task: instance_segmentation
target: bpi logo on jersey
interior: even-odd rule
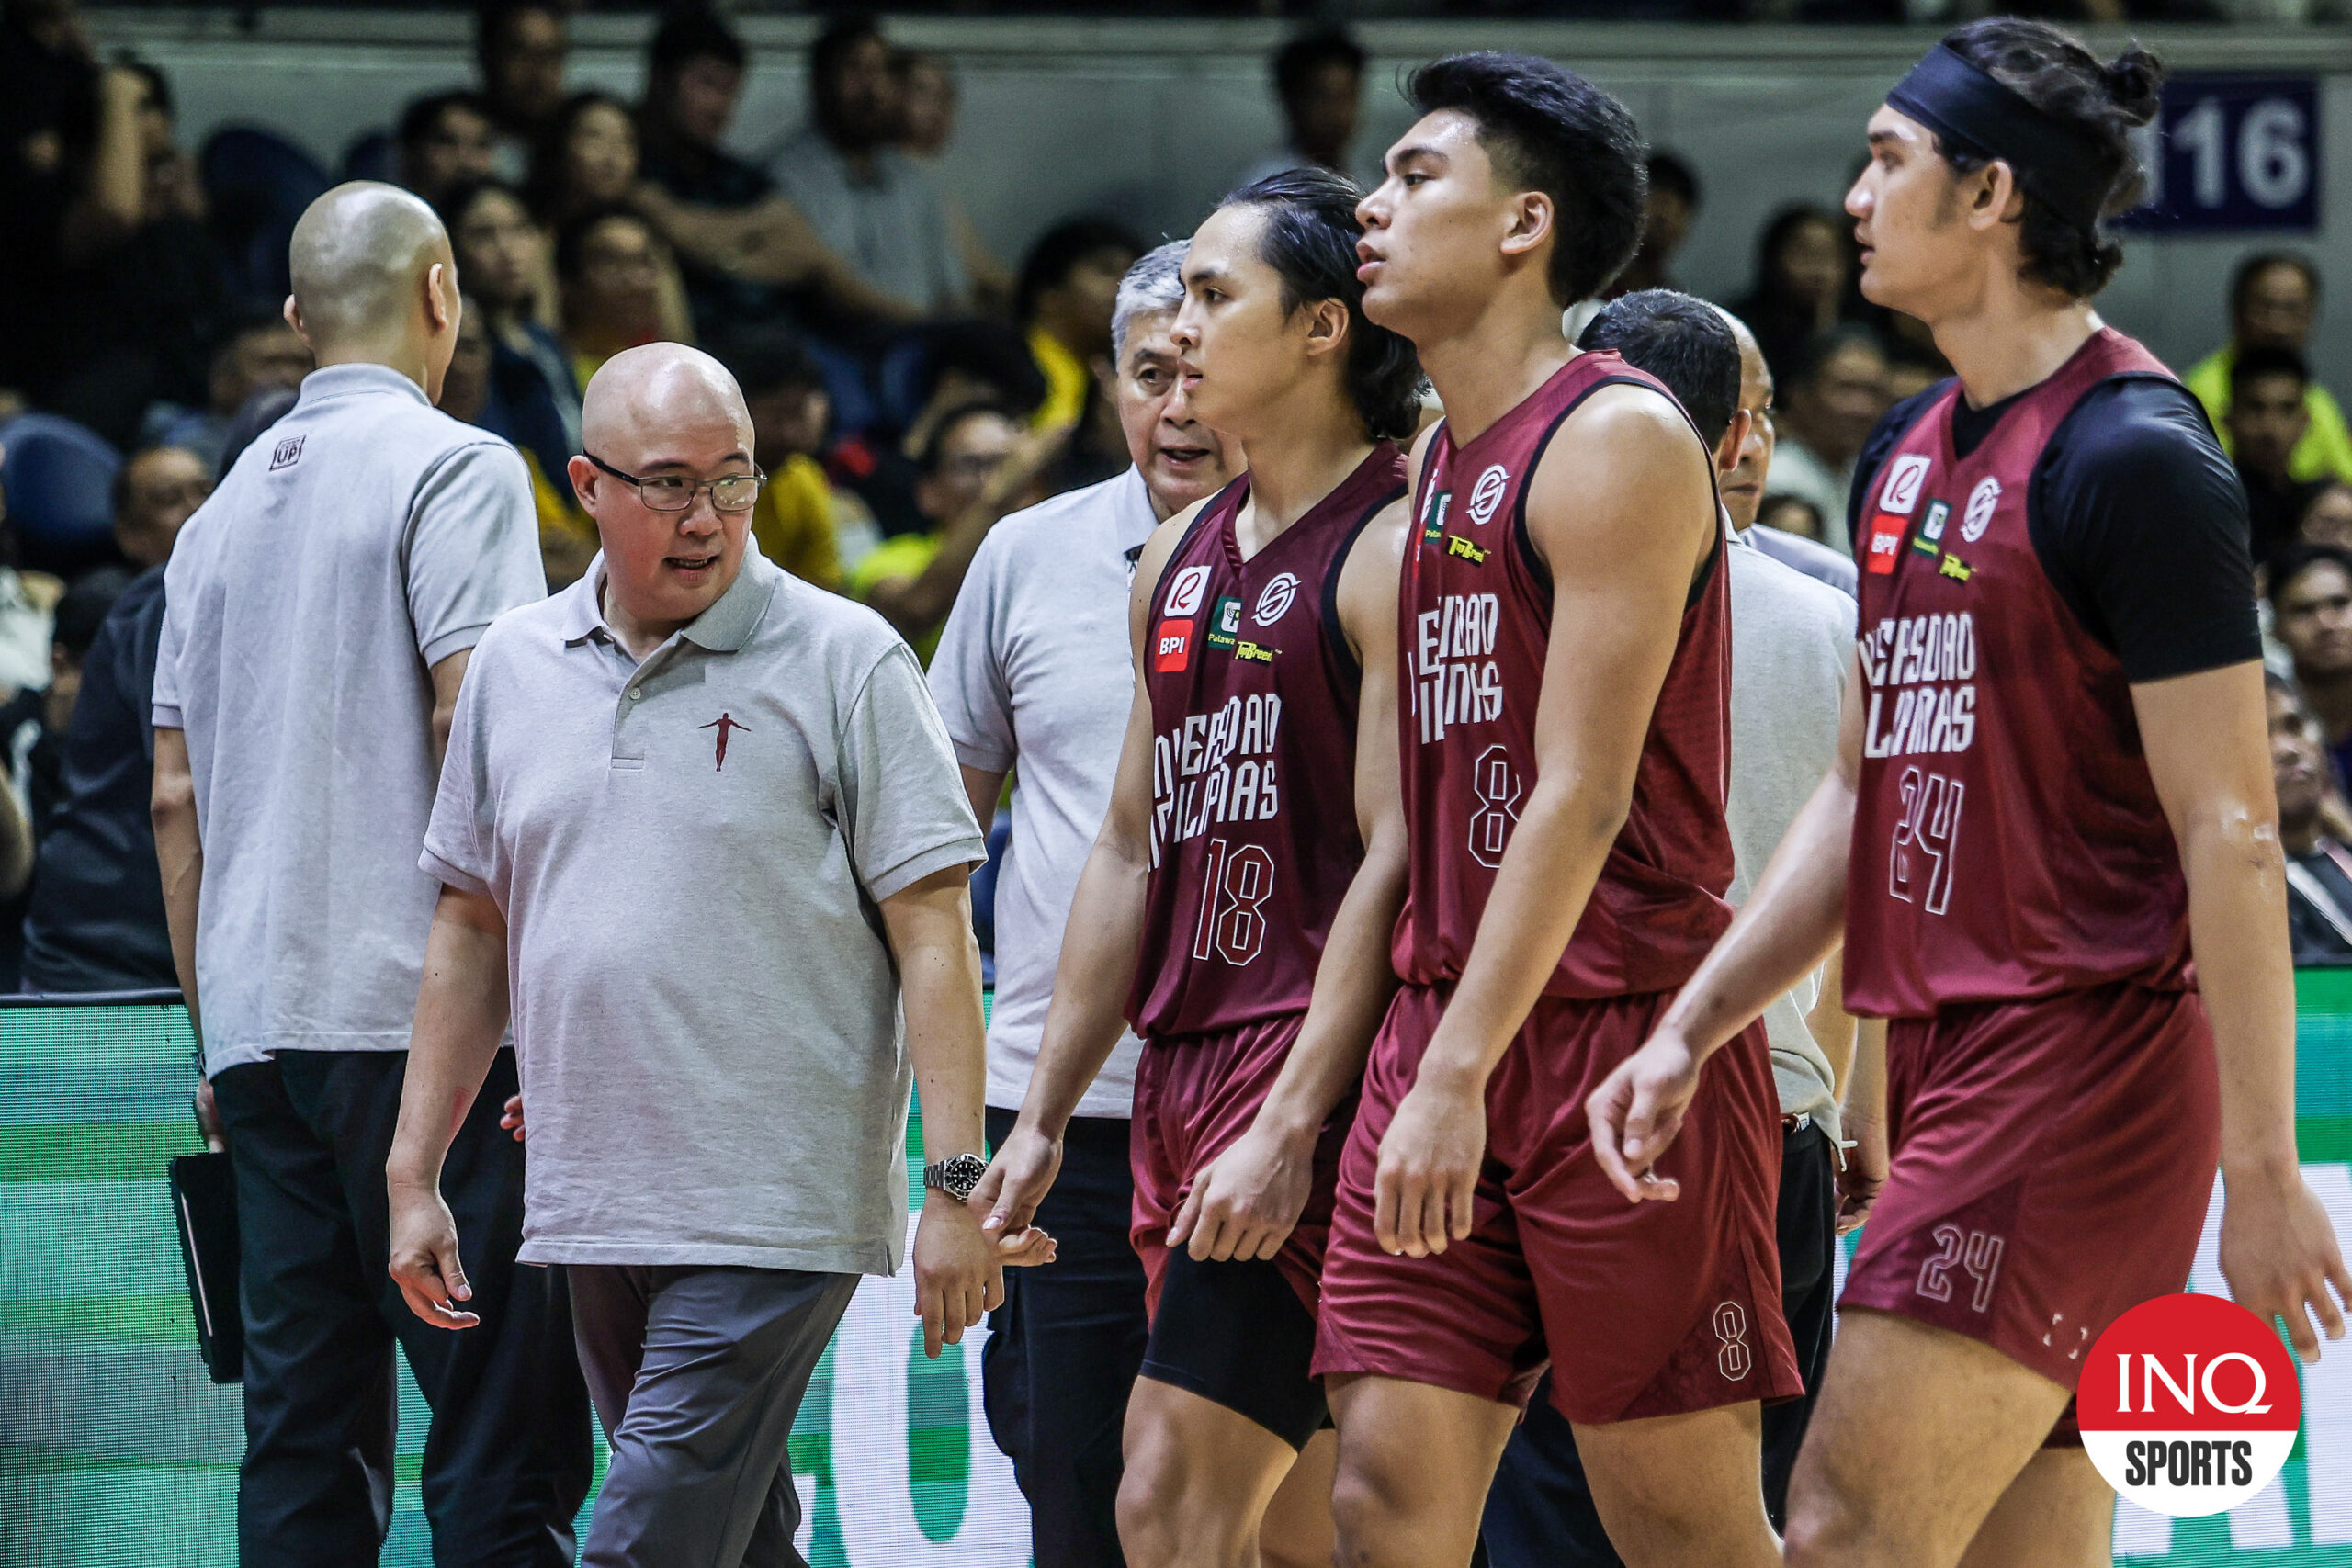
[[[2100,1337],[2086,1358],[2077,1393],[2077,1412],[2085,1448],[2101,1475],[2123,1495],[2151,1510],[2177,1517],[2220,1514],[2247,1500],[2278,1477],[2296,1440],[2301,1414],[2298,1370],[2276,1332],[2252,1313],[2220,1296],[2185,1293],[2155,1298],[2123,1314]]]
[[[1989,526],[2002,493],[2002,488],[1997,478],[1986,477],[1973,489],[1967,502],[1961,531],[1963,541],[1973,543],[1982,537]]]
[[[1193,621],[1189,617],[1163,619],[1159,624],[1155,639],[1155,671],[1161,672],[1181,672],[1188,667],[1193,627]]]
[[[1468,518],[1473,525],[1483,525],[1489,521],[1501,502],[1509,483],[1507,468],[1498,464],[1489,467],[1481,474],[1474,489],[1467,509]]]
[[[1170,616],[1190,616],[1199,610],[1212,570],[1204,564],[1184,568],[1172,579],[1163,613]]]
[[[1880,511],[1907,517],[1915,507],[1926,475],[1930,466],[1930,458],[1923,455],[1905,455],[1897,457],[1890,469],[1881,498]]]
[[[1254,623],[1262,627],[1271,626],[1283,615],[1291,606],[1300,585],[1300,580],[1294,574],[1286,571],[1279,574],[1266,584],[1256,603],[1253,612]]]

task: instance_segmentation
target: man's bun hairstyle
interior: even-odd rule
[[[1261,210],[1265,220],[1260,242],[1261,257],[1281,278],[1286,312],[1312,300],[1337,299],[1345,305],[1350,319],[1345,382],[1369,434],[1376,439],[1407,440],[1418,430],[1423,378],[1412,343],[1364,316],[1356,246],[1363,231],[1354,212],[1364,193],[1347,177],[1321,168],[1303,167],[1270,175],[1232,193],[1220,206],[1249,206]]]
[[[1634,256],[1645,222],[1647,151],[1633,117],[1618,101],[1573,72],[1537,56],[1480,51],[1441,59],[1415,73],[1408,90],[1419,114],[1455,109],[1476,121],[1479,141],[1504,178],[1549,197],[1555,210],[1548,281],[1555,301],[1565,307],[1599,295]]]
[[[2146,174],[2133,147],[2132,132],[2154,119],[2165,69],[2156,56],[2135,44],[2112,62],[2104,63],[2073,35],[2045,21],[1996,16],[1967,24],[1946,35],[1943,44],[2030,103],[2037,110],[2100,143],[2110,173],[2098,223],[2087,227],[2061,214],[2021,184],[2024,198],[2020,240],[2025,276],[2078,299],[2097,294],[2123,263],[2123,247],[2104,231],[2104,221],[2137,205],[2146,186]],[[1984,166],[1984,161],[1947,152],[1947,160],[1965,174]]]

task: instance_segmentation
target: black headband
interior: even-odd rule
[[[1885,103],[1936,133],[1946,153],[2008,163],[2023,188],[2041,198],[2064,218],[2086,231],[2095,229],[2120,169],[2113,152],[2098,137],[2049,117],[2024,97],[1944,44],[1938,44],[1886,95]]]

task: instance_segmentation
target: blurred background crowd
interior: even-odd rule
[[[409,100],[384,124],[356,103],[339,167],[268,129],[232,123],[187,146],[166,73],[126,51],[98,49],[73,0],[5,0],[0,12],[0,988],[80,991],[173,984],[148,827],[148,696],[172,538],[234,457],[289,405],[311,360],[282,316],[288,231],[307,203],[340,178],[396,181],[433,203],[451,233],[466,299],[464,334],[442,407],[514,443],[531,465],[550,586],[577,579],[596,547],[564,472],[580,442],[581,388],[607,356],[656,339],[699,344],[733,369],[752,407],[766,487],[753,525],[763,553],[805,579],[870,603],[927,656],[980,536],[1009,512],[1123,470],[1128,451],[1104,386],[1114,292],[1124,270],[1159,239],[1106,210],[1066,211],[1014,255],[994,252],[939,162],[958,133],[957,61],[903,44],[864,12],[826,22],[807,49],[804,123],[739,124],[752,51],[728,14],[688,5],[645,17],[640,86],[628,96],[574,80],[571,7],[548,0],[490,0],[472,16],[473,76]],[[2299,862],[2297,945],[2306,957],[2352,959],[2352,829],[2338,780],[2352,759],[2352,433],[2310,363],[2326,282],[2312,254],[2265,249],[2242,258],[2228,287],[2226,338],[2185,370],[2242,471],[2268,598],[2280,790]],[[1948,373],[1920,328],[1862,299],[1849,221],[1828,205],[1788,204],[1756,232],[1752,276],[1722,301],[1751,324],[1770,362],[1778,440],[1759,522],[1848,552],[1846,492],[1865,436],[1889,405]],[[1306,163],[1372,175],[1381,151],[1361,129],[1376,80],[1347,30],[1304,19],[1265,64],[1284,136],[1226,184]],[[1708,199],[1707,171],[1662,144],[1652,155],[1648,234],[1616,291],[1678,284],[1677,254]],[[1609,16],[1917,19],[1951,12],[1894,0],[1611,0]],[[2217,0],[2086,0],[2052,8],[2064,17],[2220,17]],[[1582,16],[1603,9],[1571,0],[1454,0],[1443,15]],[[1194,2],[1189,12],[1269,11]]]

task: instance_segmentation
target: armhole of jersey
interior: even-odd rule
[[[1203,504],[1162,564],[1159,576],[1152,588],[1148,615],[1155,618],[1162,615],[1164,592],[1169,581],[1169,568],[1177,564],[1193,546],[1201,529],[1216,515],[1227,494],[1247,479],[1246,473],[1230,480]],[[1148,539],[1146,546],[1138,547],[1136,559],[1139,563],[1140,551],[1149,544]]]
[[[1515,500],[1512,527],[1514,542],[1522,565],[1547,603],[1554,586],[1547,568],[1534,547],[1525,520],[1526,502],[1544,456],[1558,429],[1595,391],[1611,385],[1628,385],[1664,394],[1701,447],[1710,478],[1711,499],[1715,510],[1717,542],[1700,567],[1686,595],[1685,613],[1701,600],[1722,553],[1721,505],[1715,481],[1713,455],[1678,400],[1657,381],[1647,377],[1614,375],[1594,380],[1550,422],[1536,443],[1526,479]]]
[[[1349,646],[1340,615],[1338,596],[1340,579],[1361,535],[1380,512],[1407,492],[1401,485],[1371,502],[1352,523],[1336,549],[1323,580],[1318,608],[1321,630],[1329,657],[1351,690],[1360,687],[1362,673],[1360,662]]]
[[[1858,508],[1853,502],[1853,495],[1869,495],[1876,489],[1885,460],[1938,403],[1941,394],[1955,378],[1945,378],[1913,396],[1914,410],[1902,424],[1892,429],[1886,445],[1880,452],[1877,464],[1866,474],[1858,468],[1847,505],[1847,513],[1849,535],[1858,544],[1866,535],[1860,525],[1870,509],[1867,505]]]
[[[2105,388],[2131,381],[2159,381],[2181,388],[2187,400],[2203,415],[2202,402],[2175,378],[2145,370],[2125,370],[2092,382],[2059,420],[2034,463],[2027,487],[2025,510],[2028,541],[2049,590],[2073,619],[2078,630],[2110,655],[2120,657],[2111,629],[2095,629],[2085,586],[2071,571],[2063,577],[2053,569],[2054,545],[2043,523],[2042,491],[2047,479],[2051,446],[2091,397]],[[2205,428],[2212,431],[2209,417]]]

